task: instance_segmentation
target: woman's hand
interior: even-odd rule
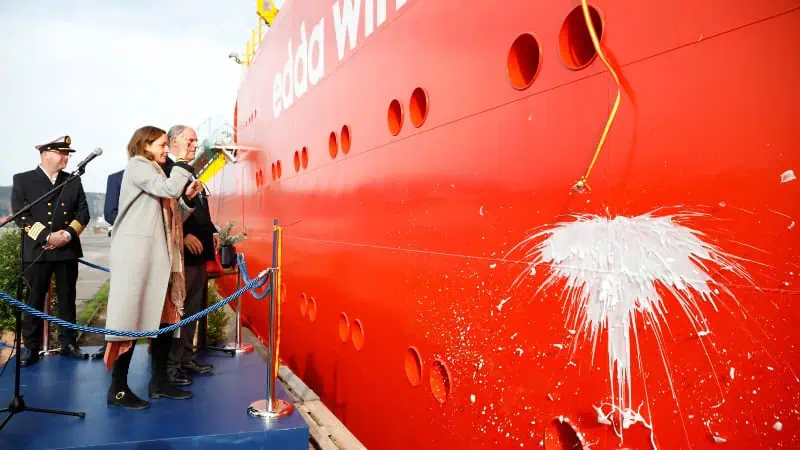
[[[192,199],[203,189],[202,184],[199,180],[195,180],[187,187],[186,192],[186,197],[190,199],[191,200]]]

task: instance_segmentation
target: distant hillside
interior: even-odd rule
[[[101,193],[93,193],[87,192],[86,195],[90,211],[91,223],[95,223],[98,218],[103,216],[104,203],[105,199],[105,194]],[[0,186],[0,217],[4,217],[11,214],[11,186]]]

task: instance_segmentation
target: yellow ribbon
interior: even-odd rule
[[[281,330],[281,325],[282,281],[282,228],[276,225],[273,229],[277,231],[277,268],[275,284],[275,292],[273,292],[276,304],[276,318],[277,322],[276,329],[277,329],[275,345],[275,349],[273,357],[273,367],[274,371],[273,375],[273,379],[277,380],[279,369],[279,354]]]
[[[604,144],[618,109],[621,97],[621,84],[618,76],[606,58],[600,46],[600,42],[593,24],[588,6],[586,0],[581,0],[582,8],[589,32],[595,49],[598,55],[614,78],[617,86],[617,93],[615,102],[593,157],[589,166],[586,171],[585,175],[578,180],[573,187],[577,191],[582,193],[584,189],[591,191],[588,181],[589,176],[596,163],[598,157]]]

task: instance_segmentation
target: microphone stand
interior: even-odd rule
[[[26,405],[20,392],[21,358],[20,354],[22,327],[22,312],[16,308],[15,315],[15,343],[14,347],[15,357],[15,381],[14,396],[11,400],[8,407],[0,410],[0,412],[10,413],[0,425],[1,431],[14,415],[26,411],[37,412],[51,414],[76,416],[81,418],[85,417],[85,412],[73,412],[30,407]],[[85,167],[79,167],[66,180],[15,213],[0,225],[2,228],[43,200],[52,196],[60,189],[73,180],[78,178],[85,172]],[[16,298],[22,302],[23,286],[24,248],[25,228],[20,228],[20,247],[19,262],[16,291]]]

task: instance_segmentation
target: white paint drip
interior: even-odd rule
[[[786,183],[791,181],[796,180],[796,177],[793,171],[794,170],[787,170],[781,174],[781,183]]]
[[[730,373],[729,373],[731,380],[733,380],[735,375],[735,368],[731,367],[730,369]]]
[[[498,311],[501,311],[503,306],[509,301],[510,301],[511,297],[507,297],[507,298],[501,300],[497,307],[496,307]]]
[[[549,264],[552,271],[536,293],[549,288],[560,289],[559,282],[566,280],[564,292],[569,324],[577,324],[579,333],[592,341],[592,359],[599,336],[605,330],[608,334],[608,359],[612,401],[623,422],[631,410],[631,330],[638,343],[636,321],[638,312],[652,325],[666,369],[667,363],[664,355],[661,325],[666,319],[664,301],[655,286],[660,285],[671,293],[699,336],[710,334],[700,303],[708,301],[717,312],[715,301],[720,290],[733,297],[730,291],[711,277],[709,265],[713,264],[752,282],[742,266],[731,256],[701,239],[702,233],[681,224],[677,221],[702,214],[685,214],[656,217],[649,213],[641,216],[608,218],[594,215],[581,215],[571,222],[562,222],[530,236],[518,246],[528,243],[533,245],[526,255],[531,265]],[[669,373],[667,373],[674,398],[674,387]]]
[[[599,424],[610,425],[613,429],[615,434],[622,440],[622,430],[627,429],[637,423],[641,423],[644,427],[650,431],[650,442],[654,450],[657,450],[654,433],[652,425],[648,423],[640,413],[641,404],[638,411],[629,408],[621,411],[616,404],[604,403],[599,406],[592,405],[597,414],[597,419]],[[610,418],[617,412],[622,421],[622,429],[618,430]],[[603,410],[606,405],[611,410],[607,413]]]

